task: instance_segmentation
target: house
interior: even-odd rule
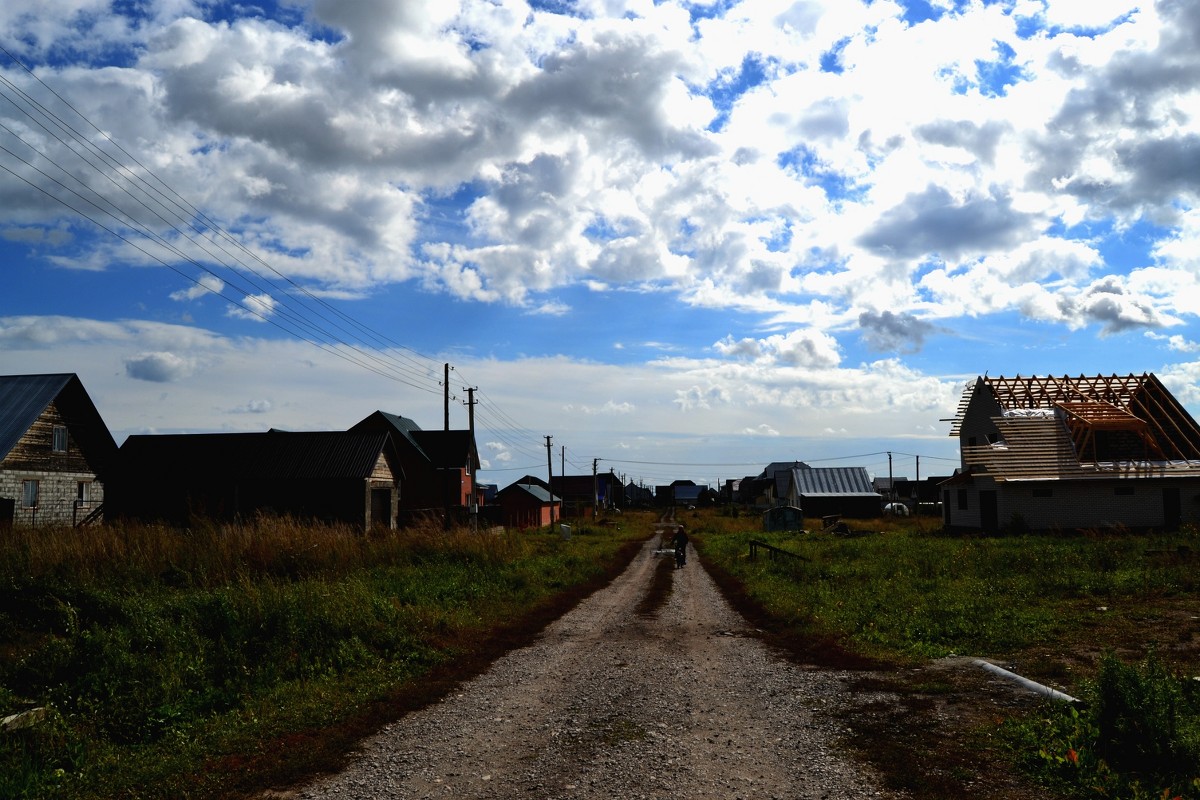
[[[845,467],[815,468],[803,466],[791,469],[787,476],[787,487],[783,495],[786,504],[800,508],[806,517],[813,518],[837,515],[853,518],[866,519],[878,517],[882,510],[882,497],[876,492],[866,469],[862,467]]]
[[[423,430],[412,420],[398,415],[376,411],[349,429],[352,433],[387,432],[395,441],[405,476],[405,489],[400,500],[400,523],[405,525],[421,517],[441,517],[448,523],[455,519],[464,523],[482,501],[482,492],[475,484],[475,476],[481,464],[473,435],[469,430]]]
[[[553,476],[552,481],[553,492],[558,495],[562,503],[562,513],[565,518],[592,517],[596,509],[603,510],[619,503],[624,493],[624,488],[617,476],[612,471],[608,473],[596,473],[588,475]]]
[[[966,386],[949,434],[960,439],[961,470],[942,484],[943,522],[948,529],[964,531],[1105,529],[1121,526],[1134,529],[1177,529],[1183,522],[1200,522],[1200,426],[1153,374],[1076,377],[978,377]]]
[[[388,433],[288,432],[273,430],[263,433],[230,433],[129,436],[119,451],[119,467],[106,500],[111,516],[184,525],[199,517],[219,521],[246,519],[260,513],[286,515],[302,520],[347,524],[364,531],[373,526],[394,527],[404,474],[397,450]]]
[[[505,527],[521,530],[546,527],[552,524],[553,520],[561,518],[558,509],[562,502],[541,483],[535,482],[517,482],[501,490],[497,495],[497,500],[501,508],[501,520]]]
[[[105,486],[117,457],[117,444],[76,374],[52,374],[0,376],[0,527],[19,525],[75,525],[99,515],[105,498]]]
[[[626,508],[647,508],[652,506],[654,502],[654,495],[653,490],[644,485],[628,482],[624,488],[624,501],[623,506]]]

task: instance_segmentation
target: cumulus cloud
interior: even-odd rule
[[[863,312],[858,319],[864,341],[874,350],[884,352],[911,353],[920,351],[923,347],[925,340],[936,328],[933,324],[920,319],[909,313],[896,314],[889,310],[878,312]]]
[[[196,367],[193,361],[170,352],[146,352],[124,359],[125,371],[128,376],[137,380],[159,383],[167,383],[177,381],[190,376]]]
[[[786,334],[774,335],[758,340],[746,338],[736,340],[731,336],[714,344],[714,349],[719,353],[728,357],[770,362],[793,367],[822,368],[834,367],[840,363],[841,357],[837,340],[830,334],[812,329],[798,329]]]

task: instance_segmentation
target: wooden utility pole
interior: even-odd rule
[[[598,477],[597,469],[598,467],[598,458],[593,458],[593,518],[596,519],[599,515]]]
[[[554,516],[552,470],[552,436],[546,435],[547,460],[548,476],[548,485],[550,488],[550,524],[553,525],[555,520]]]
[[[449,373],[451,368],[449,363],[444,363],[444,378],[443,382],[444,394],[444,431],[450,431],[450,404]]]
[[[477,527],[478,503],[478,490],[474,451],[475,437],[474,406],[476,402],[474,398],[474,393],[477,387],[463,387],[469,396],[466,403],[468,407],[469,429],[469,442],[471,449],[468,453],[468,466],[470,482],[470,496],[468,502],[468,509],[471,522],[473,528]]]

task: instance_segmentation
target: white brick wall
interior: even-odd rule
[[[15,499],[14,525],[70,525],[80,520],[102,503],[104,495],[103,484],[90,473],[74,473],[23,471],[0,471],[0,497]],[[38,507],[34,509],[24,507],[23,496],[23,480],[39,480],[39,492]],[[90,483],[88,503],[76,505],[78,485],[81,481]]]

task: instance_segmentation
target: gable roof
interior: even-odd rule
[[[94,469],[100,474],[110,467],[117,450],[115,441],[79,378],[75,373],[0,376],[0,460],[4,459],[48,407],[57,401],[58,409],[66,420],[70,432],[87,456]]]
[[[367,478],[372,474],[381,452],[392,446],[389,434],[382,432],[360,434],[345,432],[288,432],[274,430],[264,433],[234,433],[147,435],[129,436],[120,449],[122,468],[129,474],[161,473],[168,464],[172,475],[205,475],[209,481],[223,478],[241,480],[297,480],[343,478]],[[402,470],[399,461],[394,460],[393,469]]]
[[[1112,476],[1118,464],[1139,475],[1200,470],[1200,426],[1152,373],[1122,376],[997,378],[980,377],[967,386],[951,429],[953,435],[961,435],[964,420],[970,412],[988,416],[998,434],[994,442],[962,446],[963,465],[974,472],[991,473],[997,480]]]
[[[414,437],[413,432],[422,430],[415,421],[405,417],[377,410],[349,429],[352,433],[368,430],[389,429],[393,434],[397,441],[407,441],[423,458],[429,458]]]
[[[536,483],[517,483],[511,484],[498,492],[498,495],[504,495],[519,492],[527,494],[544,504],[560,503],[560,498],[552,494],[542,486]]]
[[[827,496],[869,495],[878,496],[872,484],[866,469],[862,467],[841,467],[819,468],[804,467],[791,470],[790,478],[797,494],[804,497]]]

